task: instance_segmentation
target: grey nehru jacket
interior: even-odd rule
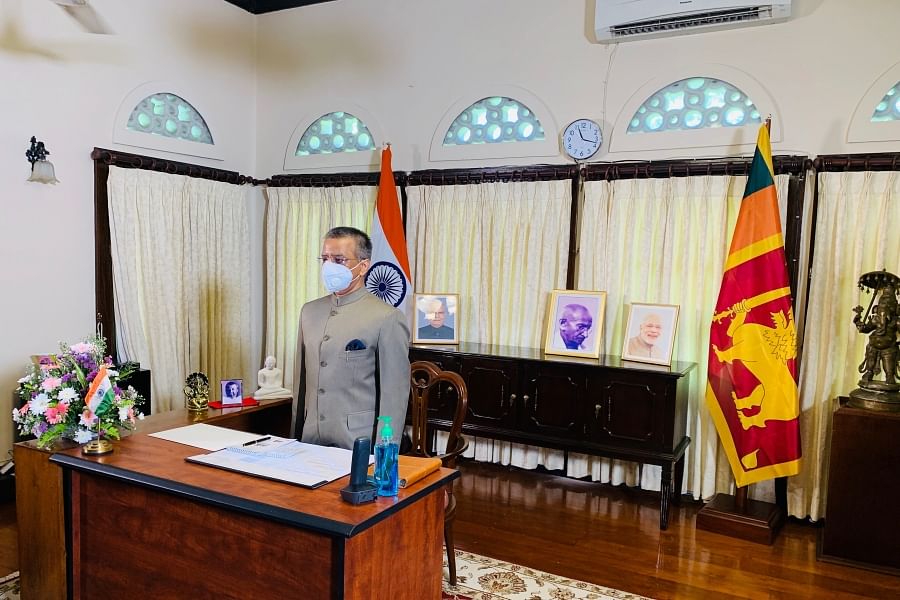
[[[337,446],[350,449],[358,436],[372,436],[376,415],[376,402],[380,405],[380,415],[391,415],[393,428],[398,437],[405,421],[410,387],[409,330],[403,313],[374,296],[363,287],[343,297],[332,294],[307,303],[301,309],[294,368],[293,399],[291,435],[307,443]],[[364,348],[347,350],[348,344]]]

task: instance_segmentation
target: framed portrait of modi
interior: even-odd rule
[[[667,365],[671,365],[679,311],[679,305],[671,305],[632,303],[630,307],[622,353],[622,358],[626,360]]]

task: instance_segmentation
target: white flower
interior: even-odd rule
[[[143,420],[145,417],[146,416],[142,413],[140,411],[137,415],[138,420]]]
[[[44,414],[49,403],[49,396],[45,393],[40,393],[33,398],[30,403],[29,410],[33,415],[40,415]]]
[[[107,369],[107,375],[110,377],[118,377],[119,373],[118,371],[111,369]]]
[[[75,434],[74,438],[77,443],[82,444],[89,442],[93,436],[92,432],[86,429],[79,428]]]
[[[30,380],[30,376],[26,376],[21,378],[18,380],[19,385],[27,382]]]
[[[64,387],[58,394],[58,400],[61,401],[69,402],[78,398],[78,394],[73,388],[69,387]]]
[[[15,422],[19,422],[19,417],[20,415],[18,409],[14,408],[12,410],[12,417]]]
[[[118,413],[119,417],[119,421],[126,421],[128,418],[129,407],[125,406],[119,408]]]

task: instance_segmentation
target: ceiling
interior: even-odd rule
[[[334,0],[225,0],[228,2],[254,14],[259,14],[277,11],[292,8],[326,2]]]

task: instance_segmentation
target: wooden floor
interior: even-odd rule
[[[561,575],[659,599],[674,598],[900,598],[900,577],[817,561],[815,548],[819,527],[797,522],[787,524],[771,547],[694,529],[694,518],[701,505],[690,501],[672,509],[668,531],[659,531],[658,495],[481,463],[467,462],[459,465],[463,475],[454,488],[458,501],[455,535],[457,548]]]
[[[659,599],[676,598],[900,598],[900,577],[816,561],[815,544],[818,528],[807,524],[789,523],[772,546],[760,545],[694,529],[694,518],[701,505],[689,502],[672,509],[668,531],[658,530],[658,495],[578,481],[545,474],[466,461],[460,465],[462,475],[455,488],[459,503],[455,532],[457,548],[541,570]],[[0,504],[0,576],[18,569],[14,503]]]

